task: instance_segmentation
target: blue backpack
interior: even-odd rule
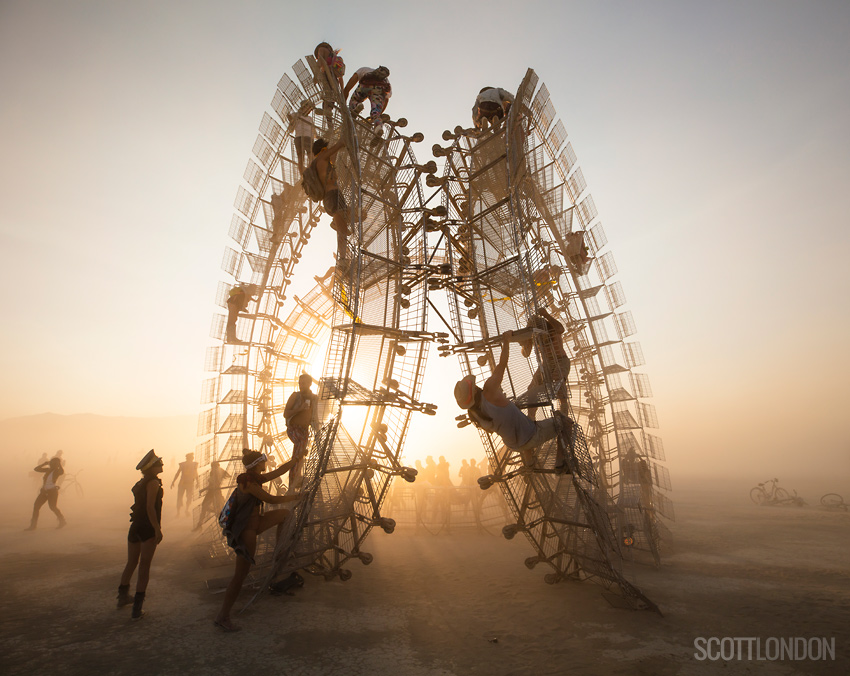
[[[229,530],[233,521],[236,509],[236,490],[235,488],[224,505],[221,511],[218,519],[220,527],[225,531]]]

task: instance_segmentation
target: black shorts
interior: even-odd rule
[[[156,533],[154,527],[149,523],[135,523],[131,523],[128,535],[128,542],[133,543],[141,543],[155,537]]]
[[[340,212],[344,212],[348,210],[348,206],[341,192],[337,189],[331,189],[326,192],[323,201],[323,206],[325,211],[328,215],[333,216]]]

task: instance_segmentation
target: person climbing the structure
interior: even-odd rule
[[[569,394],[567,382],[571,367],[571,361],[565,350],[563,340],[564,326],[542,306],[539,313],[528,320],[527,328],[536,328],[545,332],[539,339],[539,354],[541,362],[533,374],[528,390],[529,392],[545,383],[547,379],[546,373],[552,383],[563,381],[556,394],[560,402],[559,409],[565,416],[568,412],[568,400]],[[522,355],[527,358],[533,353],[534,337],[530,335],[527,339],[520,341]],[[532,420],[536,418],[536,406],[530,416]]]
[[[236,344],[243,344],[236,336],[236,325],[239,314],[247,308],[248,304],[258,293],[258,289],[257,285],[251,284],[238,284],[229,291],[227,302],[228,314],[226,329],[226,342]]]
[[[291,471],[290,490],[300,489],[303,479],[303,471],[304,459],[307,452],[310,427],[313,420],[315,395],[310,389],[313,382],[311,375],[304,373],[298,379],[299,390],[290,395],[285,405],[284,414],[287,434],[293,443],[292,460],[296,461]]]
[[[288,115],[289,120],[293,123],[293,143],[298,162],[299,170],[302,174],[309,163],[307,160],[309,159],[315,134],[315,129],[311,113],[313,107],[310,101],[304,100],[297,111]]]
[[[289,471],[295,464],[294,459],[284,463],[273,472],[265,473],[268,457],[263,453],[249,450],[243,454],[242,462],[246,470],[236,478],[237,486],[234,491],[232,511],[223,530],[227,542],[237,555],[234,574],[225,592],[222,607],[214,621],[215,625],[227,632],[239,631],[239,627],[231,623],[230,612],[254,561],[258,535],[271,527],[278,526],[278,531],[290,513],[288,509],[271,510],[263,513],[263,503],[278,504],[300,499],[300,493],[277,496],[269,494],[261,484],[273,480]]]
[[[64,473],[61,460],[58,456],[36,466],[33,471],[44,474],[41,487],[34,503],[30,526],[26,530],[31,531],[36,529],[41,507],[47,502],[49,508],[58,518],[58,528],[63,528],[67,523],[57,505],[59,492],[59,479]]]
[[[482,390],[475,385],[475,376],[470,374],[456,383],[453,394],[460,408],[467,410],[470,419],[476,426],[489,432],[498,434],[508,448],[519,452],[525,465],[532,466],[535,460],[535,449],[550,439],[558,437],[555,467],[557,472],[569,473],[564,452],[558,430],[559,424],[568,440],[571,436],[573,422],[557,411],[555,417],[536,422],[523,413],[516,405],[507,398],[501,387],[508,363],[512,331],[507,331],[502,336],[502,348],[500,358],[491,376],[485,382]]]
[[[472,110],[473,123],[476,129],[482,130],[487,128],[488,123],[495,127],[498,123],[508,112],[514,101],[514,96],[504,89],[492,87],[484,87],[479,92]]]
[[[326,64],[332,78],[336,80],[340,89],[343,90],[343,78],[346,68],[343,58],[339,56],[340,49],[335,50],[328,42],[320,42],[314,50],[314,56],[319,63],[321,68],[322,63]],[[329,123],[332,119],[333,103],[332,99],[325,99],[323,102],[323,115],[328,119]],[[320,87],[324,88],[324,85],[332,89],[331,82],[327,81],[327,76],[323,74],[322,81],[319,82]]]
[[[304,176],[304,181],[308,182],[317,179],[323,196],[321,199],[324,211],[332,218],[331,226],[337,233],[337,265],[341,266],[347,259],[348,216],[348,206],[338,186],[333,158],[344,146],[344,142],[340,141],[329,147],[328,141],[319,137],[313,144],[313,153],[314,157]],[[308,189],[308,195],[313,196]]]
[[[171,484],[172,490],[175,483],[179,480],[177,494],[177,515],[179,516],[181,508],[183,507],[183,498],[186,497],[186,504],[185,515],[189,516],[189,509],[192,499],[192,492],[195,486],[199,484],[198,463],[194,461],[194,453],[189,453],[185,455],[186,461],[179,464],[177,472]]]
[[[358,76],[363,69],[358,70],[352,78],[353,81],[356,76],[357,86],[353,93],[349,102],[349,108],[354,115],[359,107],[368,98],[371,104],[371,109],[369,117],[375,130],[376,135],[372,143],[381,142],[383,121],[381,115],[386,109],[392,93],[392,88],[388,79],[390,72],[384,65]],[[348,85],[354,85],[351,80]]]

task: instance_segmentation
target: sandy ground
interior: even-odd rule
[[[0,674],[286,674],[419,675],[480,674],[846,674],[850,672],[850,577],[848,566],[850,514],[818,508],[758,508],[736,496],[679,492],[676,497],[677,521],[670,526],[676,540],[661,569],[627,564],[626,575],[660,606],[665,616],[614,608],[603,599],[600,587],[585,583],[544,584],[542,566],[530,572],[522,563],[532,552],[526,540],[458,532],[438,536],[373,532],[368,548],[376,557],[369,567],[354,563],[352,580],[328,582],[310,576],[294,597],[264,597],[236,618],[243,631],[224,635],[211,624],[222,597],[206,592],[202,581],[209,575],[191,556],[189,522],[172,518],[164,523],[166,537],[155,558],[144,619],[131,622],[129,608],[115,610],[114,595],[125,554],[124,517],[97,531],[81,525],[91,504],[66,505],[69,527],[57,532],[53,516],[43,512],[42,527],[34,533],[21,533],[19,525],[0,527],[0,610]],[[834,637],[836,661],[695,660],[694,640],[699,637]]]

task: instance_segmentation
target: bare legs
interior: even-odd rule
[[[230,615],[231,610],[241,590],[243,583],[251,568],[250,560],[237,555],[234,575],[225,592],[222,607],[214,623],[226,631],[239,631],[238,627],[231,622]],[[249,557],[253,559],[256,549],[257,536],[266,530],[283,523],[290,513],[288,509],[279,509],[268,512],[257,519],[258,524],[255,530],[248,528],[241,534],[240,538],[247,551]]]
[[[149,581],[150,569],[157,545],[155,536],[141,543],[135,542],[128,542],[128,560],[121,577],[120,586],[129,586],[133,574],[137,566],[139,569],[136,588],[136,593],[144,593]]]

